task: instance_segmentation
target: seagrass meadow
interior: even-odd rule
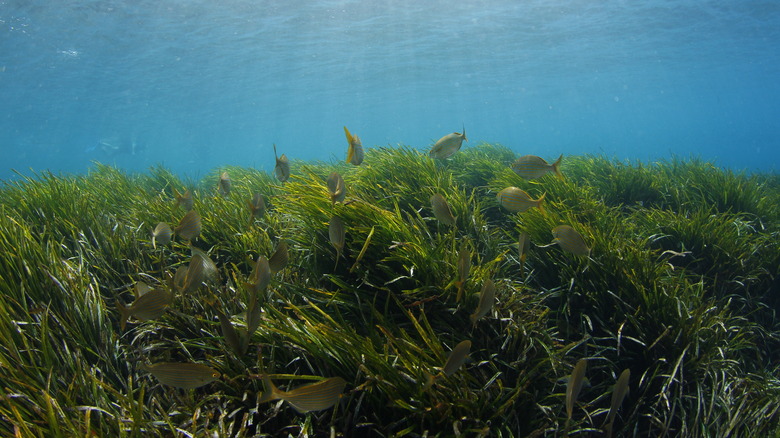
[[[448,160],[435,160],[411,147],[367,149],[363,165],[292,161],[291,178],[283,184],[265,172],[239,167],[220,167],[199,181],[182,180],[161,166],[136,175],[97,163],[87,175],[40,174],[2,183],[0,199],[0,435],[29,437],[254,436],[604,436],[616,379],[629,368],[628,393],[616,410],[614,436],[778,436],[780,432],[780,327],[776,313],[780,300],[780,178],[775,174],[740,174],[695,158],[672,158],[655,163],[625,162],[598,156],[564,156],[561,179],[552,174],[527,182],[509,168],[516,155],[503,146],[484,144],[462,150]],[[174,272],[191,261],[191,244],[177,236],[169,244],[152,246],[151,231],[161,221],[176,227],[186,211],[175,202],[174,191],[191,190],[203,231],[190,243],[207,254],[217,267],[216,277],[184,293],[175,287]],[[341,377],[347,386],[333,408],[301,414],[282,400],[264,401],[264,375],[286,390],[324,378]],[[129,305],[139,282],[176,291],[166,312],[146,322],[131,318],[122,331],[116,301]],[[193,390],[162,385],[142,364],[186,362],[211,366],[221,377]],[[283,240],[289,246],[289,264],[272,276],[268,288],[256,293],[250,280],[258,256],[269,257]],[[544,194],[544,208],[513,214],[497,204],[496,193],[512,185],[537,198]],[[572,255],[553,244],[552,229],[565,223],[579,232],[592,251],[588,257]],[[577,361],[587,359],[586,382],[567,418],[566,383]],[[466,339],[472,343],[466,362],[451,373],[441,373],[451,349]],[[438,222],[429,202],[435,192],[445,197],[455,217],[454,226]],[[329,238],[329,224],[335,215],[342,219],[346,235],[340,260]],[[490,279],[496,288],[493,306],[473,324],[483,284]],[[326,180],[334,170],[343,176],[347,192],[343,202],[332,202]],[[462,247],[470,253],[471,269],[458,301],[458,257]],[[258,328],[237,344],[234,333],[245,333],[251,301],[262,309]],[[253,218],[247,205],[256,193],[262,194],[268,210]],[[517,240],[526,231],[532,242],[521,267]],[[224,171],[230,176],[230,189],[217,188]]]

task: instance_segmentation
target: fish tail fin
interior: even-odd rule
[[[464,141],[468,141],[467,136],[466,138],[465,124],[464,124],[462,129],[463,133],[462,131],[463,139]]]
[[[349,144],[346,162],[351,163],[355,153],[355,148],[353,142],[354,142],[354,138],[345,125],[344,129],[348,143]]]
[[[130,315],[130,311],[127,307],[122,304],[120,300],[116,299],[116,307],[120,314],[120,327],[123,332],[126,326],[127,321]]]
[[[539,209],[543,216],[546,216],[546,212],[543,206],[544,198],[545,200],[546,193],[544,193],[537,201],[537,208]]]
[[[264,392],[263,392],[258,400],[258,403],[262,403],[272,401],[281,398],[280,392],[271,380],[268,374],[264,374],[263,377],[264,386],[266,387]]]
[[[559,167],[561,163],[562,159],[562,153],[557,160],[552,164],[552,168],[555,173],[559,179],[563,180],[564,178],[562,173],[561,172]]]
[[[275,143],[273,143],[273,147],[275,155],[278,161],[278,156],[276,147]]]

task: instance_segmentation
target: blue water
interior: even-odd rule
[[[465,125],[470,146],[483,141],[505,144],[517,152],[554,158],[561,154],[600,153],[620,158],[648,160],[693,154],[736,169],[777,171],[780,153],[780,2],[772,0],[572,1],[406,1],[261,1],[167,0],[160,1],[0,0],[0,179],[14,178],[13,168],[22,171],[86,172],[94,159],[138,172],[158,163],[195,178],[222,164],[273,169],[272,142],[292,159],[344,159],[347,145],[342,125],[360,136],[365,147],[407,144],[426,151],[434,140]]]

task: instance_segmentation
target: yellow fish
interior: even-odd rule
[[[461,147],[463,141],[467,141],[465,127],[463,129],[463,133],[459,133],[455,132],[444,136],[437,141],[430,150],[429,155],[433,158],[440,159],[444,159],[448,158],[457,152]]]
[[[338,172],[332,172],[329,176],[327,182],[328,189],[332,203],[343,202],[345,198],[346,194],[346,189],[344,180]]]
[[[171,242],[173,232],[169,225],[163,222],[159,222],[153,231],[152,238],[153,247],[155,250],[158,243],[161,245],[166,245]]]
[[[176,200],[176,205],[183,207],[185,211],[189,211],[193,209],[194,202],[191,191],[188,188],[182,196],[174,187],[174,193]]]
[[[281,240],[275,251],[268,260],[269,268],[271,273],[276,273],[282,270],[288,263],[289,258],[288,245],[285,240]]]
[[[290,175],[290,166],[289,161],[285,154],[280,157],[278,156],[275,144],[273,144],[275,155],[276,160],[275,169],[275,175],[277,179],[281,182],[287,181]]]
[[[525,179],[534,179],[539,178],[545,175],[549,172],[554,172],[559,178],[563,179],[563,176],[559,169],[562,158],[562,154],[553,164],[550,164],[540,157],[533,155],[525,155],[522,156],[512,163],[511,167],[515,173]]]
[[[140,321],[152,320],[160,317],[167,309],[173,300],[173,294],[164,288],[158,287],[141,295],[128,307],[124,305],[117,299],[116,306],[120,314],[120,326],[121,330],[125,329],[127,321],[131,316]]]
[[[539,198],[535,200],[526,192],[516,187],[507,187],[499,192],[497,195],[497,200],[503,207],[512,212],[524,212],[535,206],[544,214],[543,203],[545,195],[544,194]]]
[[[221,173],[218,185],[218,189],[219,193],[223,196],[227,196],[230,194],[232,183],[227,171]]]
[[[589,257],[591,250],[586,244],[582,236],[569,225],[561,225],[554,228],[552,231],[553,237],[554,235],[553,243],[557,243],[562,249],[575,255]]]
[[[336,404],[344,391],[346,385],[346,381],[340,377],[327,378],[315,383],[306,384],[289,391],[283,391],[278,389],[266,374],[263,379],[267,389],[262,395],[259,400],[260,403],[280,399],[284,400],[299,412],[303,413],[328,409]]]
[[[456,222],[456,219],[453,215],[448,203],[445,199],[441,194],[436,193],[430,198],[433,212],[435,217],[442,223],[450,226],[454,226]]]
[[[494,304],[495,298],[495,286],[492,280],[488,279],[485,282],[481,291],[479,303],[475,313],[470,316],[470,319],[473,325],[476,325],[476,322],[488,313]]]
[[[578,361],[574,368],[567,384],[566,395],[566,403],[567,417],[570,421],[572,417],[574,404],[582,388],[584,381],[585,373],[587,366],[587,359],[582,358]]]
[[[346,162],[350,163],[357,166],[362,163],[364,158],[364,154],[362,144],[360,138],[356,135],[353,136],[344,125],[344,130],[349,144],[347,157]]]
[[[201,216],[194,210],[190,210],[180,221],[179,225],[174,230],[182,239],[189,240],[195,239],[201,233]]]
[[[150,364],[142,363],[141,368],[155,376],[160,382],[166,385],[184,389],[193,389],[207,384],[212,382],[220,377],[220,373],[214,369],[205,365],[193,363],[162,362],[164,363]]]

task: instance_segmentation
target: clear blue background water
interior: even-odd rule
[[[361,136],[364,146],[408,144],[425,151],[436,139],[465,125],[470,146],[483,141],[505,144],[517,152],[554,158],[561,154],[601,153],[620,158],[650,160],[691,153],[736,169],[777,171],[780,151],[780,2],[755,0],[591,1],[440,1],[436,0],[360,1],[238,1],[186,0],[154,1],[0,0],[0,179],[14,178],[10,169],[84,173],[94,159],[139,172],[159,163],[195,178],[222,164],[273,168],[272,142],[292,159],[344,159],[347,145],[342,125]],[[100,141],[114,145],[118,151],[99,146]]]

